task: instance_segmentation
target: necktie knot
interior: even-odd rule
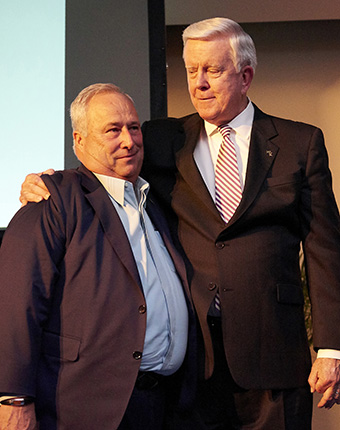
[[[220,126],[218,127],[219,131],[221,134],[223,138],[229,138],[230,136],[230,132],[231,134],[232,128],[228,125],[223,125],[225,126]]]

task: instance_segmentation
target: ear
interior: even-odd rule
[[[241,71],[242,75],[242,81],[243,79],[242,88],[242,93],[245,94],[247,93],[249,89],[254,76],[254,71],[252,67],[250,66],[244,66]]]
[[[82,150],[83,144],[83,138],[81,134],[77,131],[74,131],[73,133],[73,137],[74,147],[75,149]]]

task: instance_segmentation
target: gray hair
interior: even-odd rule
[[[81,133],[85,136],[87,135],[87,122],[86,117],[88,104],[93,97],[98,94],[109,93],[114,93],[121,94],[125,96],[133,102],[130,96],[122,91],[119,87],[113,84],[109,83],[97,83],[89,86],[83,89],[77,96],[72,103],[70,107],[70,114],[72,125],[73,131],[77,131]]]
[[[247,65],[252,67],[255,72],[257,62],[256,51],[254,43],[251,37],[244,31],[240,25],[231,19],[218,17],[197,22],[192,24],[185,29],[182,36],[184,48],[188,39],[205,40],[212,40],[221,37],[228,38],[232,52],[232,60],[237,71],[240,72],[242,68]]]

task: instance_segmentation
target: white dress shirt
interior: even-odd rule
[[[214,201],[215,201],[215,171],[218,154],[222,141],[222,136],[216,126],[206,121],[204,123],[205,127],[202,133],[194,151],[194,159],[205,183]],[[248,159],[250,138],[254,114],[254,107],[250,101],[245,109],[228,124],[232,129],[230,138],[235,145],[242,192],[244,187]]]

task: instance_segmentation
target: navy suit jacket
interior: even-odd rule
[[[193,158],[193,152],[203,126],[203,120],[196,114],[178,119],[173,118],[148,122],[143,127],[145,154],[143,175],[149,182],[170,222],[172,233],[187,256],[192,298],[197,312],[204,341],[205,369],[206,378],[211,375],[214,363],[212,343],[207,322],[207,313],[216,291],[220,290],[225,354],[234,379],[241,387],[259,389],[288,388],[306,384],[311,362],[305,327],[299,260],[300,244],[303,245],[313,313],[314,329],[314,347],[340,349],[340,241],[339,216],[332,190],[328,160],[322,133],[319,129],[306,124],[289,121],[267,115],[255,107],[255,116],[251,136],[244,191],[239,207],[228,224],[224,224],[207,189]]]
[[[104,188],[91,172],[82,165],[79,169],[59,172],[52,176],[45,176],[44,180],[51,193],[51,198],[38,204],[29,204],[16,214],[6,231],[0,252],[0,288],[1,293],[0,312],[0,391],[35,396],[37,415],[42,430],[65,429],[91,429],[111,430],[118,427],[130,398],[140,366],[140,353],[143,349],[146,326],[146,313],[141,311],[146,303],[134,258],[123,226]],[[188,289],[184,265],[172,244],[165,222],[153,201],[148,198],[147,210],[155,227],[160,232],[174,263],[188,298]]]

